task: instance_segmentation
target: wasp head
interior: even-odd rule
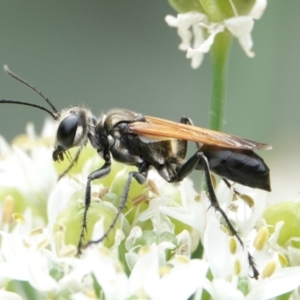
[[[74,107],[62,112],[60,117],[56,135],[55,149],[53,152],[53,161],[62,161],[64,157],[64,153],[71,148],[78,146],[80,147],[79,151],[81,151],[82,147],[85,146],[88,140],[88,135],[93,135],[94,128],[95,118],[89,110],[79,107]]]

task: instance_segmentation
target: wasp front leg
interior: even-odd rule
[[[142,163],[139,167],[138,171],[134,171],[129,173],[128,176],[123,192],[117,212],[109,227],[104,234],[99,239],[90,241],[85,244],[84,247],[85,248],[92,244],[96,244],[102,242],[110,233],[114,228],[118,219],[126,205],[130,188],[131,183],[133,178],[140,184],[144,184],[146,181],[148,171],[149,167],[147,163]],[[82,240],[82,236],[80,240],[81,242]],[[86,213],[85,215],[85,220],[86,218]]]
[[[83,214],[81,232],[80,231],[79,241],[77,247],[77,255],[80,255],[83,244],[83,239],[85,234],[87,230],[87,215],[91,202],[91,183],[93,180],[101,178],[110,173],[111,169],[111,163],[110,158],[105,161],[105,162],[103,166],[99,169],[93,172],[88,176],[85,193],[84,211]]]

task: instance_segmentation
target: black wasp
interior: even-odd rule
[[[80,107],[75,107],[59,112],[50,101],[38,90],[4,66],[5,71],[12,77],[30,88],[44,99],[50,106],[53,112],[39,105],[22,101],[12,100],[0,100],[0,103],[17,104],[30,106],[46,111],[59,123],[56,136],[55,148],[53,152],[53,161],[62,161],[67,150],[73,147],[79,147],[77,152],[66,172],[71,168],[78,159],[81,151],[89,141],[103,159],[104,163],[100,168],[92,172],[88,177],[85,192],[85,200],[81,234],[78,243],[78,253],[82,253],[83,239],[87,226],[87,213],[90,206],[91,190],[91,182],[108,174],[111,169],[111,157],[118,162],[137,167],[137,171],[130,172],[127,179],[118,211],[111,225],[105,234],[98,240],[89,241],[87,245],[100,242],[105,239],[114,226],[126,203],[131,182],[133,178],[140,184],[144,184],[147,178],[147,174],[150,168],[155,168],[160,175],[168,182],[172,183],[181,181],[195,170],[203,170],[205,175],[208,194],[212,205],[223,217],[230,231],[239,241],[243,245],[242,241],[224,211],[220,207],[213,188],[210,172],[217,174],[223,178],[254,188],[270,191],[270,182],[269,169],[261,157],[254,153],[253,150],[267,150],[272,148],[270,145],[207,129],[195,127],[190,119],[186,117],[182,117],[179,123],[148,116],[123,109],[113,109],[99,118],[95,117],[90,110]],[[193,156],[185,160],[188,140],[197,144],[197,151]],[[249,265],[252,269],[254,278],[258,278],[259,274],[252,257],[248,252]]]

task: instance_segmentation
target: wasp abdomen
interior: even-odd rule
[[[201,149],[208,160],[211,171],[222,177],[226,178],[230,180],[253,188],[257,188],[269,191],[271,190],[270,183],[270,178],[269,169],[261,157],[260,157],[252,151],[248,150],[236,149],[228,149],[212,146],[206,145]],[[202,169],[201,163],[197,167],[197,169]]]

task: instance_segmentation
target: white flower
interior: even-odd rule
[[[37,291],[50,298],[61,293],[66,293],[66,291],[81,291],[87,288],[92,289],[92,284],[87,282],[87,275],[90,274],[90,267],[84,265],[84,262],[77,258],[71,257],[58,257],[55,252],[47,249],[51,239],[54,239],[53,231],[48,228],[32,228],[32,215],[28,209],[22,218],[24,222],[18,222],[16,226],[11,233],[0,232],[2,239],[1,247],[0,251],[2,259],[0,263],[0,277],[9,280],[15,280],[26,281]]]
[[[281,268],[278,260],[275,272],[264,277],[264,271],[262,265],[266,266],[270,262],[278,255],[267,246],[260,258],[254,253],[254,258],[261,274],[257,280],[249,278],[249,265],[247,257],[247,250],[246,245],[243,250],[240,245],[236,253],[230,253],[229,248],[229,237],[221,231],[217,222],[213,219],[207,230],[204,242],[204,246],[209,267],[213,275],[213,281],[204,281],[203,286],[209,293],[214,300],[221,300],[232,299],[243,300],[241,299],[254,300],[258,299],[265,300],[278,296],[293,290],[299,286],[300,278],[300,267]],[[244,295],[240,286],[247,286],[248,295]],[[240,270],[239,274],[235,274],[237,270]],[[262,261],[262,256],[265,259]]]
[[[11,300],[22,300],[23,298],[17,294],[16,293],[10,292],[4,290],[0,290],[0,299]]]
[[[108,252],[102,251],[96,251],[92,248],[88,249],[85,258],[87,264],[92,266],[94,276],[103,290],[106,300],[140,299],[163,300],[171,299],[178,300],[182,300],[186,299],[190,296],[200,287],[202,282],[206,275],[207,269],[207,264],[203,261],[198,259],[190,260],[187,257],[175,259],[169,262],[173,267],[160,264],[160,259],[161,253],[160,249],[162,245],[156,245],[154,244],[149,247],[145,247],[140,250],[137,260],[129,276],[127,277],[118,261]]]
[[[261,300],[274,299],[272,298],[283,294],[293,290],[299,285],[300,275],[300,267],[296,267],[292,268],[287,268],[283,269],[278,272],[273,276],[269,278],[263,279],[257,281],[253,281],[249,293],[245,296],[241,291],[237,289],[237,282],[225,280],[226,279],[213,279],[211,282],[207,280],[203,280],[203,286],[205,289],[210,294],[212,299],[217,300],[255,300],[259,299]]]
[[[57,182],[56,185],[49,196],[48,200],[47,207],[48,220],[50,224],[54,224],[57,216],[60,213],[66,208],[68,202],[71,198],[74,193],[81,190],[82,189],[82,185],[81,185],[77,182],[67,177],[64,177]]]
[[[178,34],[182,40],[179,49],[183,51],[187,51],[187,58],[191,58],[191,65],[193,69],[198,68],[201,64],[205,53],[209,52],[211,47],[214,42],[215,36],[219,33],[228,30],[233,36],[237,38],[242,48],[248,57],[254,57],[254,52],[252,51],[253,43],[251,36],[251,32],[254,25],[254,19],[258,19],[262,16],[267,4],[267,0],[257,0],[254,6],[247,16],[239,16],[236,11],[232,2],[232,7],[235,13],[234,17],[218,22],[211,22],[205,14],[197,12],[190,12],[182,14],[178,14],[177,18],[169,15],[165,19],[168,25],[172,27],[177,27]]]
[[[1,138],[0,141],[0,155],[1,160],[0,167],[0,189],[9,191],[16,190],[17,185],[17,192],[23,199],[21,200],[25,203],[25,199],[33,206],[40,208],[46,205],[47,197],[57,181],[57,175],[53,163],[51,159],[52,151],[50,147],[49,134],[54,131],[54,121],[47,120],[44,125],[41,137],[36,136],[33,125],[29,124],[27,127],[27,135],[22,135],[15,139],[11,147],[7,146]]]
[[[53,176],[43,176],[43,186],[50,186],[43,193],[48,202],[47,208],[48,224],[36,228],[37,216],[28,208],[22,215],[15,213],[10,224],[6,215],[11,215],[11,199],[7,198],[2,204],[3,228],[0,232],[1,237],[0,258],[0,284],[3,288],[9,281],[17,280],[29,285],[32,293],[47,298],[62,298],[78,300],[89,300],[103,297],[107,300],[140,299],[162,300],[167,299],[184,300],[193,295],[194,299],[200,299],[205,290],[214,299],[268,299],[292,290],[299,285],[300,267],[282,268],[280,258],[281,249],[277,244],[281,224],[277,225],[274,234],[269,238],[256,238],[266,231],[261,216],[265,208],[265,202],[260,193],[248,188],[234,187],[248,194],[250,189],[253,201],[246,202],[241,197],[233,202],[234,195],[233,187],[229,190],[222,181],[216,190],[217,197],[222,208],[237,230],[243,242],[244,247],[224,229],[220,215],[213,209],[206,193],[197,194],[190,179],[185,179],[178,184],[169,184],[153,170],[148,173],[149,184],[144,186],[132,183],[128,205],[129,209],[120,216],[120,229],[116,230],[115,238],[109,249],[104,247],[103,243],[92,245],[84,250],[81,258],[75,257],[76,245],[66,245],[64,226],[54,231],[52,227],[58,215],[64,211],[72,198],[77,204],[75,195],[84,193],[86,177],[95,164],[93,156],[82,168],[86,174],[75,174],[72,178],[64,177],[52,188]],[[118,165],[111,173],[109,182],[97,183],[92,184],[92,195],[98,200],[91,204],[91,210],[96,208],[96,203],[104,203],[112,207],[113,217],[118,209],[112,203],[123,191],[127,178],[128,168]],[[249,268],[248,251],[253,256],[260,274],[259,280],[254,280],[248,276],[253,274]],[[104,218],[100,218],[93,229],[92,239],[96,239],[104,233]],[[192,258],[192,253],[199,243],[200,238],[205,249],[203,257]],[[11,149],[0,138],[1,153],[4,157],[3,161],[11,155]],[[2,290],[0,294],[0,298],[18,300],[19,296]],[[35,159],[30,163],[24,163],[24,174],[31,174]],[[25,189],[28,178],[22,176],[19,183],[21,192]],[[18,148],[23,161],[32,160],[22,149]],[[291,252],[283,253],[296,260],[299,256]],[[212,279],[207,278],[208,271],[212,275]],[[4,169],[9,174],[9,164]],[[246,292],[240,287],[247,285]],[[79,214],[79,222],[74,222],[79,226],[81,219]],[[28,136],[35,136],[31,130]],[[40,186],[37,180],[36,184],[38,191]],[[79,237],[75,233],[75,241]],[[71,224],[71,231],[75,231]],[[41,160],[36,160],[42,165]]]
[[[148,178],[154,182],[159,192],[159,195],[153,195],[149,204],[149,208],[139,215],[139,220],[145,220],[151,217],[154,222],[154,225],[159,231],[163,225],[158,218],[162,218],[166,215],[174,218],[185,224],[189,225],[198,230],[200,234],[204,232],[204,228],[205,216],[208,206],[206,206],[205,201],[202,201],[193,186],[193,182],[187,178],[178,184],[177,185],[173,185],[167,182],[163,179],[154,171],[149,171]]]
[[[234,239],[223,232],[220,227],[219,219],[212,218],[208,221],[203,242],[206,258],[213,276],[213,281],[205,281],[204,287],[214,299],[247,299],[269,299],[283,294],[297,288],[299,285],[300,272],[299,274],[300,267],[282,268],[280,261],[280,252],[275,251],[271,246],[277,238],[279,229],[272,235],[268,242],[268,230],[265,238],[256,239],[265,225],[261,217],[265,208],[265,201],[261,199],[263,192],[258,192],[252,197],[255,199],[254,206],[250,208],[248,204],[241,199],[234,201],[235,210],[230,209],[226,209],[229,205],[233,196],[232,191],[226,193],[225,185],[220,184],[217,190],[217,194],[220,204],[236,227],[244,244],[244,248],[235,240],[237,248],[232,247],[231,240]],[[258,280],[252,279],[247,254],[248,250],[253,257],[260,274]],[[241,285],[246,285],[249,292],[245,296],[242,293]],[[239,191],[246,191],[250,188],[244,188],[238,187]],[[228,298],[224,295],[229,295]]]

